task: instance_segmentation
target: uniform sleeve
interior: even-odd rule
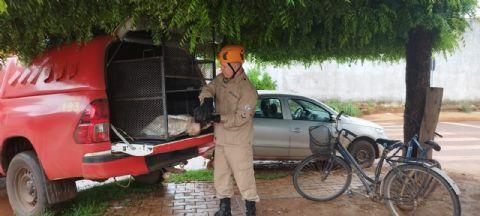
[[[202,87],[201,93],[200,93],[199,97],[200,103],[203,103],[205,97],[206,98],[214,98],[215,96],[215,87],[217,80],[218,79],[214,79],[213,81],[208,84]]]
[[[253,118],[255,111],[256,104],[258,96],[257,92],[253,87],[250,91],[246,92],[243,93],[238,104],[236,111],[236,113],[232,114],[222,115],[221,118],[221,123],[222,121],[224,127],[227,128],[238,127],[242,126],[248,122]]]

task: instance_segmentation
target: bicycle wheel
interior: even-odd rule
[[[352,176],[351,168],[342,158],[335,156],[326,157],[322,155],[311,155],[302,161],[294,170],[293,179],[294,186],[297,192],[303,197],[310,200],[319,201],[326,201],[334,199],[346,191],[351,182]]]
[[[456,216],[461,214],[460,202],[458,196],[445,178],[428,168],[422,166],[409,164],[405,164],[393,168],[387,175],[384,180],[383,185],[384,198],[388,207],[393,215],[454,215]]]

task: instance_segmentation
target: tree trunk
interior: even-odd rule
[[[427,32],[423,27],[419,26],[409,31],[409,38],[406,47],[406,96],[404,126],[404,140],[406,144],[417,132],[421,128],[417,128],[415,122],[409,120],[409,116],[416,120],[420,124],[421,124],[424,114],[426,99],[427,88],[430,88],[430,70],[431,64],[430,60],[432,55],[432,39],[431,32]]]

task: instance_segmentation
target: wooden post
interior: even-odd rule
[[[443,88],[437,88],[431,87],[427,89],[426,100],[425,108],[420,130],[419,134],[420,138],[419,139],[422,144],[428,140],[434,140],[435,132],[438,122],[441,106],[443,94]],[[430,150],[427,155],[427,158],[432,159],[432,151]]]

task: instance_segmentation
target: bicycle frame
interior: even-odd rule
[[[371,178],[357,162],[354,158],[348,151],[345,147],[344,148],[338,139],[335,142],[335,148],[340,154],[347,162],[349,164],[353,165],[353,170],[354,168],[355,173],[358,177],[367,190],[367,194],[369,194],[369,195],[374,191],[376,191],[376,187],[378,187],[380,180],[380,175],[383,164],[385,157],[384,153],[382,153],[382,157],[380,158],[380,162],[377,164],[374,179]]]
[[[427,149],[422,147],[422,146],[418,141],[418,136],[416,133],[409,142],[408,145],[407,151],[405,156],[408,158],[412,158],[414,148],[418,150],[417,153],[420,152],[420,158],[425,158],[427,153]]]

